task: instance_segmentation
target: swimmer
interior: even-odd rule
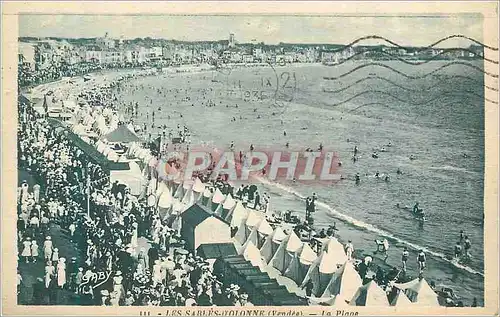
[[[462,254],[462,247],[460,243],[461,242],[457,242],[454,249],[454,253],[455,259],[457,259],[458,260]]]

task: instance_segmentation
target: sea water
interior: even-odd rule
[[[157,126],[165,124],[176,133],[176,124],[186,125],[192,133],[192,144],[208,144],[225,150],[233,140],[237,150],[247,151],[250,145],[273,149],[284,149],[287,141],[293,149],[317,148],[321,142],[325,148],[337,152],[343,164],[339,171],[347,180],[337,183],[305,183],[285,181],[272,182],[262,179],[262,191],[272,194],[271,208],[275,210],[292,210],[303,217],[305,207],[304,198],[316,192],[320,200],[314,218],[316,228],[326,227],[336,221],[342,241],[351,239],[356,248],[370,252],[376,249],[374,240],[387,237],[391,244],[387,263],[399,267],[403,247],[408,246],[412,252],[408,265],[410,274],[416,275],[416,252],[421,248],[428,254],[428,266],[424,276],[438,285],[451,287],[469,303],[477,296],[479,304],[483,303],[483,208],[484,130],[483,74],[475,69],[454,65],[421,79],[410,79],[380,67],[368,67],[335,80],[327,80],[323,77],[337,77],[366,62],[357,61],[331,67],[317,65],[251,68],[195,73],[169,74],[140,78],[124,83],[118,97],[120,104],[138,103],[140,115],[134,122],[141,125],[146,122],[154,136],[163,130]],[[462,228],[472,241],[472,260],[458,267],[448,260]],[[390,66],[411,76],[422,76],[446,64],[446,62],[432,62],[419,66],[411,66],[398,62],[384,62]],[[394,207],[397,203],[412,207],[416,201],[425,210],[427,220],[423,225],[408,212]],[[388,183],[373,176],[377,171],[391,176]],[[351,158],[354,145],[359,148],[359,160],[354,163]],[[356,186],[353,178],[357,172],[361,175],[361,184]],[[155,127],[151,127],[151,115],[155,112]],[[371,158],[373,151],[378,151],[379,159]],[[264,92],[260,100],[253,90]],[[395,175],[398,167],[404,174]],[[207,107],[210,100],[215,106]],[[409,160],[411,154],[417,159]],[[379,151],[384,146],[387,152]]]

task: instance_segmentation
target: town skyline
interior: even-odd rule
[[[237,43],[264,43],[272,46],[280,43],[301,44],[335,44],[344,45],[366,35],[378,35],[389,39],[403,46],[414,47],[427,46],[451,34],[460,34],[482,42],[482,17],[477,15],[434,16],[416,17],[377,17],[353,16],[335,17],[273,16],[111,16],[22,15],[19,18],[19,37],[80,39],[78,38],[98,38],[108,33],[110,38],[130,40],[140,38],[185,42],[213,42],[227,40],[230,34],[235,34]],[[471,44],[470,40],[459,38],[446,41],[437,46],[441,48],[458,47],[467,47]],[[367,40],[359,45],[382,45],[385,41],[377,40]]]

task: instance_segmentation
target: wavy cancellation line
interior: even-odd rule
[[[347,113],[351,113],[365,107],[370,106],[379,106],[388,107],[387,103],[377,102],[369,102],[371,103],[366,103],[356,107],[347,111]],[[448,102],[443,104],[442,106],[446,107],[457,103],[456,101],[451,101],[453,102]]]
[[[367,36],[361,37],[344,46],[341,48],[330,51],[331,52],[341,52],[349,48],[362,41],[374,39],[377,40],[382,40],[399,48],[403,48],[404,49],[408,48],[379,35],[369,35]],[[443,38],[428,46],[420,48],[421,50],[430,49],[443,42],[453,38],[461,38],[466,39],[485,48],[489,49],[493,51],[498,51],[498,48],[487,45],[481,42],[469,37],[459,34],[454,34],[456,35],[451,35]]]
[[[473,65],[469,63],[459,61],[455,61],[447,64],[443,65],[424,75],[419,76],[415,76],[409,75],[390,66],[386,65],[382,63],[374,62],[367,63],[356,67],[347,72],[336,77],[323,77],[324,79],[329,80],[337,80],[349,75],[350,74],[364,68],[372,66],[376,66],[388,69],[405,77],[409,79],[423,79],[436,73],[445,68],[455,65],[462,65],[476,70],[493,78],[498,78],[499,75],[484,71],[484,70],[477,66]]]
[[[419,65],[423,65],[427,63],[431,62],[448,53],[458,51],[462,52],[466,52],[472,54],[476,57],[480,57],[482,60],[498,65],[500,62],[485,57],[481,55],[477,54],[473,51],[468,49],[461,48],[457,48],[443,49],[443,51],[437,54],[426,60],[422,61],[411,61],[403,58],[397,55],[384,51],[381,49],[372,48],[374,49],[368,49],[360,51],[336,64],[330,65],[335,67],[343,64],[365,53],[370,52],[380,53],[383,55],[388,56],[394,59],[396,59],[406,64],[415,66]]]
[[[400,98],[390,93],[384,91],[378,90],[368,90],[357,94],[343,101],[333,104],[329,104],[329,106],[334,107],[340,106],[353,100],[360,96],[368,94],[379,94],[391,97],[392,98],[403,103],[415,106],[420,106],[425,105],[434,101],[438,100],[447,95],[456,96],[457,92],[450,93],[446,94],[446,93],[424,101],[416,102],[411,101]],[[490,102],[498,105],[498,102],[487,99],[484,99]],[[482,99],[484,98],[482,96],[475,94]],[[468,95],[464,94],[462,95],[465,97]]]
[[[323,89],[323,92],[337,94],[335,93],[340,93],[365,81],[374,80],[380,80],[389,83],[394,86],[410,92],[427,92],[438,86],[432,85],[426,88],[416,89],[409,88],[399,84],[386,78],[379,76],[370,76],[358,80],[349,85],[345,87],[334,90],[327,90]],[[475,82],[475,84],[482,84],[481,82],[471,77],[459,75],[455,76],[455,78],[459,78],[469,80]],[[494,91],[498,91],[498,89],[494,87],[486,86],[488,85],[482,85],[487,89]],[[474,92],[470,91],[463,91],[470,93],[474,94]],[[478,96],[483,97],[477,94]]]

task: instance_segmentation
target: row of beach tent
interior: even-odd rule
[[[199,204],[227,223],[232,228],[237,228],[234,238],[239,254],[241,254],[255,266],[262,269],[271,266],[303,288],[310,280],[313,285],[311,303],[334,305],[382,306],[402,306],[406,305],[439,306],[437,295],[424,279],[416,279],[407,283],[393,285],[400,290],[390,304],[386,293],[373,281],[364,285],[352,262],[348,260],[344,247],[336,238],[319,239],[322,247],[318,255],[306,242],[302,242],[292,229],[288,234],[280,225],[273,228],[266,218],[266,213],[248,208],[241,201],[236,199],[230,194],[223,194],[220,189],[204,184],[199,178],[183,181],[165,181],[157,179],[153,168],[156,164],[156,159],[137,145],[133,145],[129,151],[130,155],[137,155],[145,164],[143,171],[144,179],[148,179],[145,190],[148,195],[148,205],[158,207],[160,217],[167,220],[172,227],[180,231],[180,215],[194,204]]]

